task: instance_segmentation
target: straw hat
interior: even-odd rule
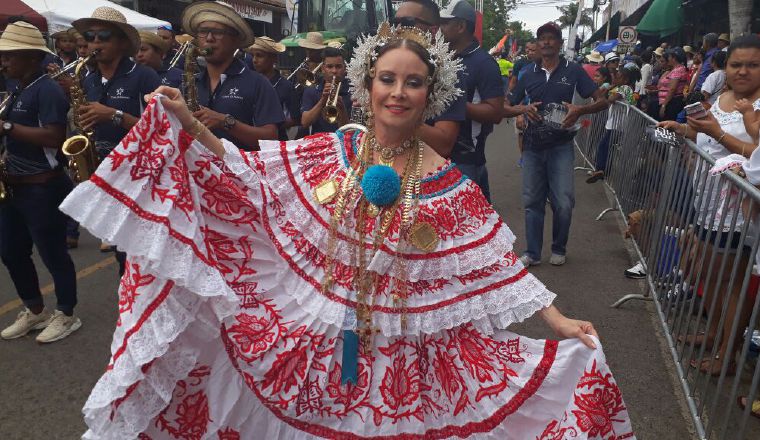
[[[70,31],[74,28],[69,28],[54,33],[50,35],[51,38],[56,39],[63,37],[72,38]]]
[[[83,38],[83,36],[73,27],[69,29],[68,32],[72,39],[77,40],[75,39]]]
[[[298,40],[298,45],[303,48],[310,49],[319,50],[324,49],[327,47],[324,43],[323,37],[321,33],[317,32],[308,32],[305,39]]]
[[[719,35],[718,39],[719,41],[721,40],[730,43],[730,37],[727,33],[723,33]]]
[[[180,45],[186,43],[191,42],[195,39],[192,35],[186,34],[183,34],[175,36],[175,41],[180,44]]]
[[[342,49],[343,47],[343,43],[340,41],[336,40],[333,40],[326,42],[327,47],[335,48],[338,49]]]
[[[618,54],[614,52],[608,52],[604,57],[604,63],[606,64],[612,62],[620,61],[620,58]]]
[[[683,46],[683,50],[685,53],[694,55],[695,53],[692,47],[687,45],[688,46]]]
[[[232,8],[223,4],[211,1],[202,1],[191,4],[183,10],[181,21],[183,28],[191,34],[197,35],[197,30],[201,23],[209,21],[219,23],[229,27],[237,31],[239,35],[240,40],[238,48],[246,48],[252,45],[255,40],[255,36],[252,30],[245,20]]]
[[[653,51],[654,54],[658,56],[663,56],[665,51],[662,47],[659,47]]]
[[[34,25],[21,21],[8,24],[5,30],[0,36],[0,52],[16,51],[23,50],[36,50],[55,55],[46,45],[41,32]]]
[[[597,51],[592,51],[588,56],[587,54],[586,59],[591,62],[598,63],[602,63],[600,62],[604,61],[604,57]]]
[[[134,56],[138,51],[140,44],[140,39],[137,29],[127,23],[125,16],[119,11],[113,8],[105,6],[102,6],[95,9],[90,18],[83,18],[76,20],[72,23],[73,27],[82,35],[94,25],[103,25],[117,28],[125,34],[130,43],[130,47],[128,51],[128,55]]]
[[[280,53],[285,52],[286,48],[283,44],[277,42],[267,36],[257,37],[253,45],[252,45],[245,50],[249,52],[256,50],[260,50],[269,53]]]
[[[149,44],[155,47],[160,53],[165,54],[170,48],[170,44],[162,38],[155,33],[147,31],[140,31],[139,34],[142,44]]]

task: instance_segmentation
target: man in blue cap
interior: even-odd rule
[[[541,26],[537,31],[538,45],[541,59],[528,66],[515,87],[508,96],[510,105],[504,107],[504,117],[527,115],[528,125],[524,133],[523,170],[523,201],[526,213],[526,228],[527,250],[520,259],[525,266],[540,264],[543,241],[545,207],[548,196],[553,212],[552,245],[551,265],[563,265],[566,260],[566,249],[574,204],[574,154],[573,139],[576,132],[573,128],[581,115],[602,111],[608,104],[604,94],[579,65],[560,57],[562,42],[561,30],[556,23],[550,22]],[[567,113],[560,124],[551,124],[545,121],[549,104],[564,105]],[[594,97],[594,103],[582,106],[570,104],[576,91],[583,98]],[[531,104],[521,104],[527,95]]]
[[[475,8],[466,0],[458,0],[449,4],[448,8],[441,13],[441,24],[440,29],[446,42],[461,60],[465,68],[461,83],[467,99],[466,110],[466,120],[461,123],[458,137],[452,153],[451,158],[462,172],[479,185],[486,198],[490,201],[490,194],[486,164],[485,149],[486,139],[493,129],[493,125],[501,122],[504,93],[499,67],[495,60],[481,47],[474,35],[476,19]]]

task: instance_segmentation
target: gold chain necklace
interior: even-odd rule
[[[374,134],[374,130],[370,129],[368,133],[368,142],[371,150],[379,153],[380,157],[380,164],[385,165],[392,166],[393,162],[395,158],[405,153],[414,147],[416,140],[415,138],[405,140],[400,145],[393,147],[380,145],[377,140]]]

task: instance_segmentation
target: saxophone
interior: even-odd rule
[[[86,71],[85,66],[98,52],[97,49],[85,58],[81,59],[77,64],[74,72],[75,80],[70,89],[71,104],[72,108],[73,120],[75,128],[80,134],[70,137],[64,141],[62,148],[63,154],[69,158],[69,166],[74,174],[74,181],[81,182],[88,180],[97,167],[99,162],[94,146],[93,133],[92,129],[86,130],[81,126],[80,113],[81,106],[88,103],[82,85]]]
[[[8,202],[11,198],[11,190],[6,181],[6,171],[4,155],[4,148],[0,150],[0,204]],[[12,95],[9,93],[0,104],[0,120],[4,120],[7,114],[7,110],[9,109]]]
[[[192,43],[187,43],[184,54],[185,58],[185,69],[183,75],[183,92],[184,98],[188,107],[191,112],[195,112],[201,109],[198,101],[197,90],[195,79],[195,75],[198,70],[198,64],[197,60],[198,56],[207,56],[211,54],[211,48],[200,49]]]

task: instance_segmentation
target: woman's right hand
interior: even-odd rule
[[[657,127],[665,128],[667,130],[677,133],[682,134],[683,132],[683,125],[675,121],[662,121],[657,124]]]
[[[173,88],[166,86],[160,86],[153,92],[145,96],[145,101],[149,102],[158,94],[163,95],[162,102],[164,107],[176,116],[185,130],[189,129],[193,122],[193,115],[190,111],[179,89]]]

